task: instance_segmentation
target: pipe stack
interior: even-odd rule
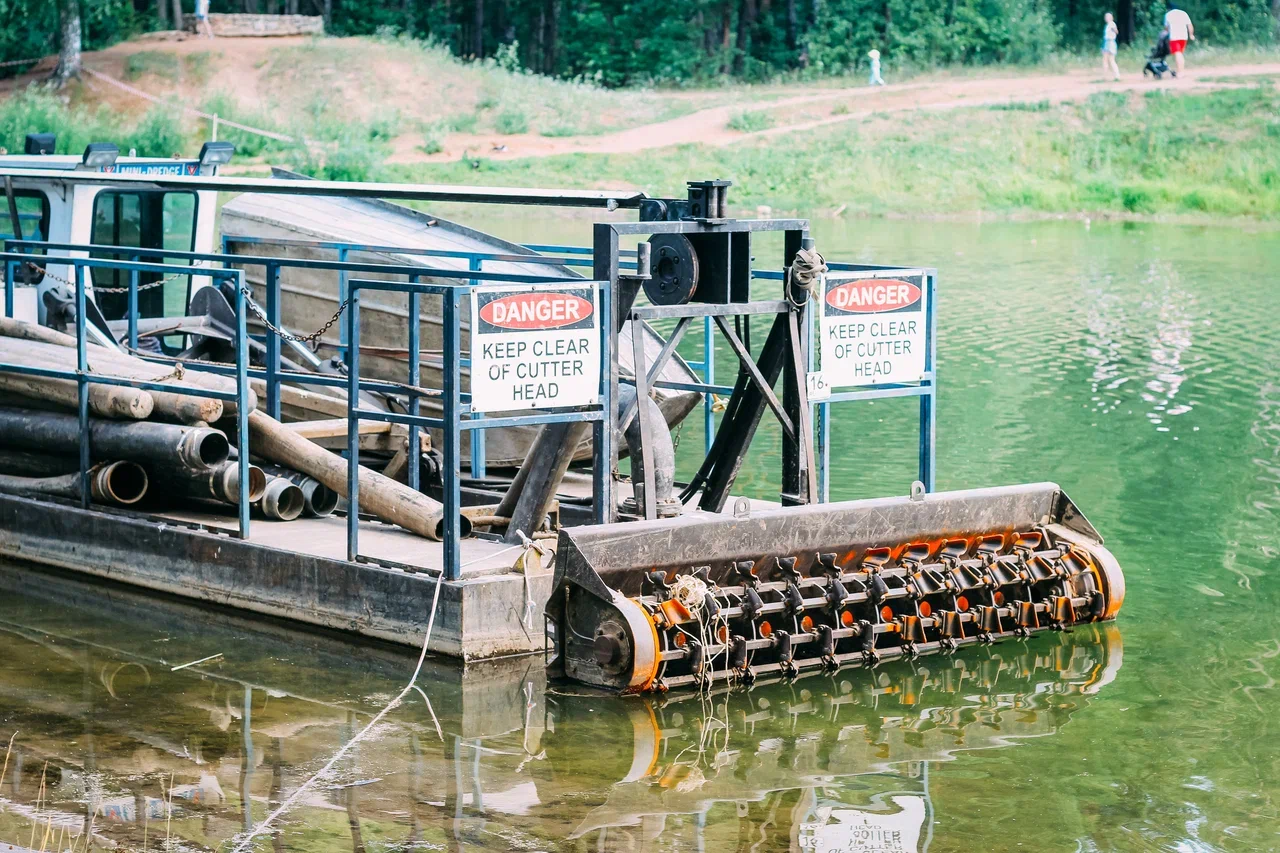
[[[94,501],[137,504],[147,492],[167,509],[174,500],[234,505],[239,498],[238,465],[228,461],[231,452],[226,433],[209,425],[236,418],[236,403],[173,392],[90,384],[90,453],[97,463],[92,479]],[[77,415],[63,413],[77,408],[78,388],[73,380],[53,380],[0,371],[0,392],[18,405],[0,407],[0,492],[79,496],[79,423]],[[257,395],[249,391],[250,454],[273,465],[270,471],[250,465],[249,498],[257,515],[276,520],[328,516],[347,493],[347,463],[343,458],[315,444],[259,410]],[[361,510],[427,538],[440,540],[443,530],[443,506],[435,500],[362,466],[359,470]],[[0,317],[0,364],[76,370],[76,338],[48,328]],[[90,372],[99,375],[234,393],[235,379],[204,371],[148,361],[93,344],[87,352]],[[35,464],[27,457],[51,456],[56,462]],[[470,534],[470,520],[461,517],[462,536]]]

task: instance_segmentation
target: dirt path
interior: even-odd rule
[[[398,147],[390,163],[445,162],[472,156],[503,160],[573,153],[611,154],[626,153],[689,143],[726,145],[754,138],[782,135],[860,119],[873,115],[918,110],[944,110],[1017,102],[1082,100],[1096,91],[1145,91],[1158,86],[1182,91],[1201,90],[1239,85],[1219,78],[1280,74],[1280,62],[1189,69],[1182,77],[1157,81],[1133,73],[1118,82],[1101,81],[1096,71],[1076,71],[1053,75],[951,79],[936,83],[918,82],[883,87],[817,88],[752,105],[739,103],[703,109],[675,119],[593,137],[548,138],[532,134],[499,137],[453,135],[448,139],[445,151],[428,157],[409,145]],[[758,110],[774,115],[775,127],[751,133],[732,131],[726,125],[735,114]]]
[[[672,119],[592,136],[549,137],[537,134],[449,133],[439,154],[424,154],[419,124],[446,107],[457,108],[460,93],[444,94],[445,101],[403,123],[407,129],[396,139],[388,162],[402,164],[455,161],[472,156],[503,160],[574,153],[623,154],[683,144],[727,145],[760,137],[780,136],[881,115],[918,110],[947,110],[1013,102],[1078,101],[1097,91],[1145,91],[1158,87],[1185,91],[1240,85],[1225,78],[1280,74],[1280,62],[1195,67],[1181,78],[1156,81],[1131,71],[1121,82],[1104,82],[1097,70],[1076,70],[1053,74],[959,77],[946,74],[883,87],[769,86],[738,88],[719,94],[713,90],[650,93],[655,97],[692,106],[716,103]],[[133,82],[152,96],[198,106],[211,91],[229,92],[242,107],[270,115],[272,99],[278,95],[279,80],[263,74],[279,50],[310,44],[308,37],[218,39],[213,41],[170,33],[158,33],[84,55],[85,66],[119,80],[126,80],[129,56],[148,50],[181,57],[184,63],[202,53],[204,75],[179,71],[166,77],[148,76]],[[438,81],[434,92],[415,92],[424,82],[411,66],[389,62],[374,76],[385,85],[362,94],[393,110],[461,84]],[[76,100],[109,106],[120,111],[142,113],[151,103],[87,74]],[[48,76],[57,59],[48,56],[26,74],[0,82],[0,98]],[[744,111],[769,113],[771,128],[748,134],[728,129],[731,118]],[[368,45],[358,39],[332,39],[324,42],[367,50]]]

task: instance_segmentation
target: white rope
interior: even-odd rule
[[[258,135],[284,142],[292,143],[296,141],[294,137],[242,124],[180,104],[177,107],[186,113],[210,120],[216,119],[220,125],[224,125]],[[135,96],[156,104],[166,103],[159,98],[148,93],[87,66],[83,66],[82,70],[88,74]]]
[[[692,575],[687,574],[678,577],[671,587],[671,597],[692,614],[696,615],[702,608],[708,588],[706,583]]]
[[[40,62],[42,58],[36,58],[34,59],[23,59],[0,62],[0,67],[6,67],[27,64],[35,64]]]

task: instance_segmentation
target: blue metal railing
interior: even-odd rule
[[[461,319],[467,314],[471,293],[481,282],[429,283],[353,279],[349,281],[349,302],[345,323],[350,343],[348,398],[348,559],[356,560],[358,545],[358,488],[357,465],[359,420],[373,420],[409,426],[411,449],[418,429],[435,428],[443,432],[443,537],[445,577],[453,580],[460,576],[461,505],[460,482],[461,433],[486,428],[525,426],[567,422],[606,423],[612,408],[611,383],[609,379],[612,339],[609,320],[612,315],[609,282],[582,282],[599,290],[600,350],[598,404],[588,407],[543,409],[532,415],[482,416],[471,410],[471,395],[462,391],[461,367],[470,361],[461,354]],[[414,407],[406,414],[368,410],[359,406],[360,322],[361,294],[366,291],[402,293],[409,296],[411,315],[421,295],[438,295],[442,298],[443,362],[441,417],[422,416]],[[601,462],[611,458],[612,429],[597,430],[594,466],[594,494],[607,495],[611,466]],[[410,322],[409,373],[411,386],[419,369],[418,351],[412,344],[416,324]],[[602,522],[607,508],[597,501],[596,520]],[[470,270],[452,274],[461,279],[473,274]],[[414,401],[420,394],[411,392]]]
[[[458,300],[477,286],[493,283],[519,284],[564,283],[564,277],[503,274],[471,268],[490,257],[481,254],[466,270],[438,269],[423,266],[322,261],[266,256],[230,255],[132,247],[8,240],[5,245],[27,251],[0,253],[5,269],[6,313],[12,317],[18,265],[38,257],[42,265],[72,267],[76,280],[80,369],[74,372],[0,364],[1,371],[74,379],[81,382],[82,487],[88,489],[88,383],[101,383],[180,392],[238,402],[238,446],[248,447],[247,406],[250,378],[265,381],[268,413],[279,420],[281,382],[347,389],[348,450],[348,560],[358,560],[358,424],[361,419],[403,424],[409,428],[410,449],[417,448],[421,428],[436,428],[444,432],[444,578],[460,578],[460,433],[490,427],[527,426],[567,421],[604,422],[612,404],[609,370],[611,341],[608,320],[601,321],[602,349],[600,404],[585,410],[544,410],[532,415],[484,417],[470,410],[470,395],[461,393],[461,368],[470,364],[460,351],[461,320]],[[87,370],[84,268],[100,268],[129,272],[128,339],[137,342],[137,292],[140,275],[195,275],[233,284],[233,306],[237,319],[235,367],[187,362],[188,367],[236,377],[236,393],[110,377]],[[404,276],[406,281],[348,279],[349,305],[343,327],[350,342],[346,377],[282,370],[279,337],[267,331],[263,369],[249,367],[246,318],[250,303],[243,270],[197,264],[265,265],[267,306],[262,310],[271,326],[280,327],[280,269],[303,268]],[[420,324],[408,323],[408,383],[361,379],[359,369],[359,308],[361,291],[401,292],[408,297],[411,316],[419,315],[421,295],[440,295],[444,316],[443,389],[428,389],[420,386]],[[360,392],[377,391],[406,395],[410,401],[407,415],[360,408]],[[240,453],[240,536],[248,538],[248,453]],[[420,415],[422,396],[440,396],[445,404],[441,418]],[[604,283],[583,281],[600,289],[600,317],[609,318],[611,294]],[[125,256],[130,260],[118,261],[61,254],[34,256],[34,251]],[[611,453],[612,430],[597,430],[598,452]],[[418,465],[409,465],[409,486],[420,488]],[[147,263],[140,256],[185,261],[186,265]],[[608,475],[609,465],[596,465],[597,481]],[[135,352],[140,357],[165,365],[167,360]],[[596,495],[607,494],[606,483],[598,482]],[[420,276],[445,281],[422,284]],[[89,496],[86,490],[81,501],[87,508]],[[597,517],[607,508],[597,503]]]
[[[233,306],[237,317],[237,341],[234,371],[236,382],[235,392],[218,391],[186,384],[132,379],[98,373],[89,369],[87,344],[88,327],[85,269],[102,269],[130,272],[129,305],[136,308],[138,273],[151,273],[159,276],[190,273],[189,267],[78,257],[58,258],[59,263],[72,268],[76,309],[76,370],[69,370],[0,363],[0,372],[76,381],[78,395],[80,486],[82,508],[89,509],[91,498],[89,472],[91,461],[89,410],[89,387],[95,384],[179,393],[192,396],[215,399],[236,405],[237,444],[242,450],[239,454],[238,534],[242,538],[249,537],[249,454],[243,449],[248,447],[249,388],[247,372],[248,358],[243,295],[243,272],[231,269],[213,270],[208,273],[214,280],[231,282],[236,294]],[[6,251],[0,254],[5,266],[5,316],[14,317],[15,268],[18,264],[30,262],[32,254]],[[137,328],[131,326],[134,339]]]
[[[936,350],[936,275],[928,274],[926,374],[918,384],[892,385],[836,393],[826,400],[811,403],[811,421],[814,425],[820,500],[829,500],[830,406],[834,403],[913,396],[920,397],[918,477],[929,491],[934,491],[936,466],[936,376],[934,369]],[[568,267],[592,267],[594,251],[591,247],[556,244],[524,244],[523,248],[540,254],[466,252],[422,248],[412,249],[337,241],[299,241],[268,238],[224,236],[224,248],[230,244],[294,246],[335,250],[343,261],[351,251],[394,253],[416,256],[453,258],[466,261],[470,270],[483,271],[485,262],[544,263]],[[661,387],[700,392],[703,398],[704,452],[710,452],[716,431],[715,400],[717,394],[728,394],[732,389],[716,385],[714,324],[709,316],[703,319],[702,356],[701,361],[685,360],[689,368],[702,374],[702,383],[663,383]],[[472,435],[471,471],[476,478],[485,475],[483,429]],[[828,262],[830,271],[890,272],[904,268],[895,266]],[[783,271],[752,269],[753,280],[784,282]],[[817,366],[817,346],[807,346],[810,370]],[[634,260],[622,262],[623,267],[634,268]],[[635,251],[623,251],[623,257],[635,257]],[[817,312],[811,312],[812,323],[817,324]],[[812,327],[803,333],[812,341]]]
[[[454,414],[431,419],[420,414],[420,324],[408,322],[408,384],[359,378],[358,331],[353,335],[351,315],[340,326],[340,344],[349,364],[347,377],[282,370],[281,338],[266,333],[264,368],[248,367],[244,308],[250,305],[239,266],[264,266],[267,322],[279,329],[281,308],[280,271],[286,268],[326,270],[338,273],[341,300],[351,299],[358,315],[359,291],[403,292],[409,301],[409,317],[419,317],[421,295],[440,295],[455,323],[460,319],[456,299],[482,283],[495,282],[535,284],[566,281],[562,275],[503,274],[484,269],[486,263],[543,264],[554,267],[591,267],[593,250],[587,247],[535,244],[524,247],[547,255],[406,248],[334,241],[313,241],[229,236],[223,237],[223,253],[204,253],[130,247],[8,240],[4,244],[27,252],[4,254],[6,307],[12,317],[17,266],[39,251],[42,264],[71,266],[79,278],[77,300],[83,299],[83,269],[99,267],[130,272],[128,345],[137,348],[137,294],[140,274],[194,275],[235,282],[235,308],[240,328],[236,366],[200,365],[200,369],[237,377],[237,393],[247,396],[248,378],[264,380],[267,413],[280,418],[280,383],[347,388],[349,424],[363,418],[401,423],[409,427],[410,449],[418,447],[419,429],[430,427],[444,430],[446,449],[446,506],[458,486],[457,442],[448,450],[454,431],[472,431],[471,470],[474,477],[485,476],[484,428],[550,423],[559,420],[601,420],[600,416],[580,417],[581,412],[495,418],[471,412],[466,395],[460,393],[460,369],[470,363],[457,349],[457,330],[446,330],[441,396]],[[912,396],[920,398],[920,478],[930,491],[934,487],[936,415],[935,401],[936,275],[928,274],[926,372],[918,384],[880,386],[836,393],[826,400],[810,403],[815,435],[820,501],[829,498],[830,406],[839,402]],[[703,374],[701,383],[661,383],[665,387],[694,391],[703,395],[705,445],[709,451],[715,434],[714,396],[731,390],[715,384],[715,339],[713,322],[705,317],[701,361],[686,363]],[[409,264],[349,262],[350,252],[377,252],[465,261],[465,269],[441,269]],[[338,253],[337,261],[229,253],[228,247],[238,244],[328,249]],[[359,409],[353,389],[407,395],[410,410],[404,415]],[[830,263],[832,271],[892,271],[894,267]],[[455,535],[447,535],[446,573],[458,570]],[[126,257],[126,262],[47,255],[50,251]],[[365,273],[404,276],[403,282],[351,280],[350,275]],[[818,365],[812,327],[805,331],[810,370]],[[783,281],[782,271],[752,270],[754,280]],[[358,556],[358,534],[350,532],[348,554]],[[409,485],[419,489],[417,466],[409,466]],[[187,265],[144,263],[143,258],[184,261]],[[241,506],[241,535],[248,533],[247,507]],[[446,520],[456,534],[457,513],[446,512]],[[223,398],[217,393],[193,388],[192,395]],[[95,376],[89,381],[123,385],[119,380]],[[421,284],[420,277],[446,280],[443,284]],[[460,394],[456,406],[450,403],[450,386]],[[56,372],[46,374],[70,379],[80,376]],[[358,443],[357,429],[348,434],[349,442]],[[358,485],[352,480],[353,507]],[[609,466],[596,465],[598,476]]]

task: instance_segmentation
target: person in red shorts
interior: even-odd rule
[[[1194,27],[1188,14],[1174,2],[1169,2],[1167,12],[1164,18],[1164,23],[1169,31],[1169,49],[1175,60],[1177,73],[1181,74],[1184,70],[1184,53],[1188,40],[1195,40]]]

